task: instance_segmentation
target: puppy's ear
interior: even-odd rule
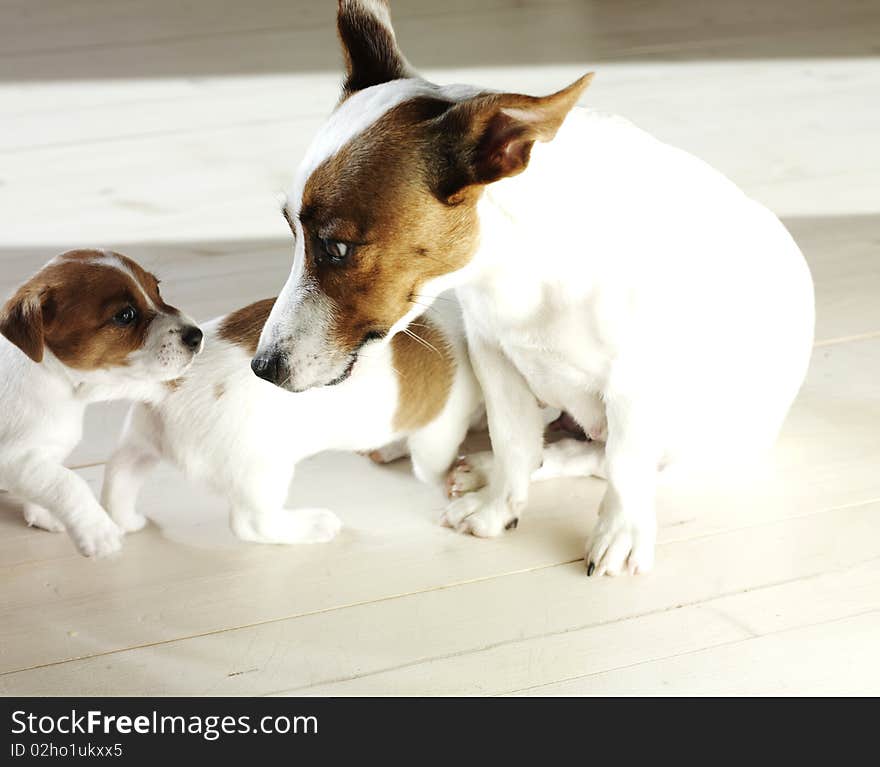
[[[338,32],[346,62],[346,77],[343,87],[343,97],[371,86],[415,75],[398,48],[386,0],[339,0],[337,20]]]
[[[483,185],[520,173],[527,167],[534,141],[549,141],[554,138],[563,121],[592,80],[593,73],[589,73],[562,90],[542,98],[516,94],[491,94],[478,96],[456,104],[441,117],[441,134],[455,142],[448,157],[455,158],[439,191],[442,196],[454,201],[456,193],[471,185]]]
[[[25,285],[10,299],[0,313],[0,333],[25,353],[29,358],[38,363],[43,360],[44,348],[43,296],[38,286]]]

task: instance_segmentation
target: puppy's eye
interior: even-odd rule
[[[138,314],[136,309],[131,306],[127,306],[112,317],[115,324],[123,327],[131,325],[137,318]]]
[[[351,244],[339,241],[322,238],[319,241],[320,247],[323,252],[323,259],[332,265],[337,266],[343,265],[349,258],[354,248]]]

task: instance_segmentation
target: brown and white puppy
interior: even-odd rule
[[[108,465],[102,497],[105,508],[117,524],[126,531],[141,529],[146,520],[136,509],[137,494],[150,468],[161,459],[169,460],[191,478],[207,483],[228,500],[230,528],[242,541],[287,544],[329,541],[342,526],[333,511],[323,508],[284,508],[290,484],[299,461],[325,450],[377,451],[384,461],[410,454],[415,475],[422,481],[441,484],[471,423],[481,412],[481,394],[470,367],[458,303],[445,300],[431,318],[418,321],[386,345],[376,340],[364,345],[351,375],[341,385],[292,394],[254,376],[249,365],[274,299],[266,299],[204,324],[206,350],[160,401],[133,405],[120,445]]]
[[[106,514],[82,478],[62,464],[81,437],[84,411],[88,403],[113,399],[152,401],[163,396],[169,381],[179,378],[202,348],[202,333],[193,321],[163,301],[155,277],[126,256],[104,250],[76,250],[55,257],[15,292],[0,314],[0,486],[22,499],[27,523],[51,531],[67,530],[82,555],[99,557],[119,550],[122,533]]]

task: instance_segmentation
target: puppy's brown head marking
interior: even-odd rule
[[[161,297],[156,278],[133,261],[120,254],[106,251],[76,250],[58,256],[18,289],[0,314],[0,333],[36,362],[41,362],[47,348],[68,367],[81,370],[93,370],[126,365],[130,355],[142,347],[150,324],[157,314],[178,314],[177,310],[165,304]]]

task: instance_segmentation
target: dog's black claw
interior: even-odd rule
[[[518,518],[513,518],[505,527],[506,530],[512,530],[517,528],[518,524]]]
[[[587,568],[587,575],[588,577],[592,575],[595,569],[595,565],[594,562],[590,561]]]

